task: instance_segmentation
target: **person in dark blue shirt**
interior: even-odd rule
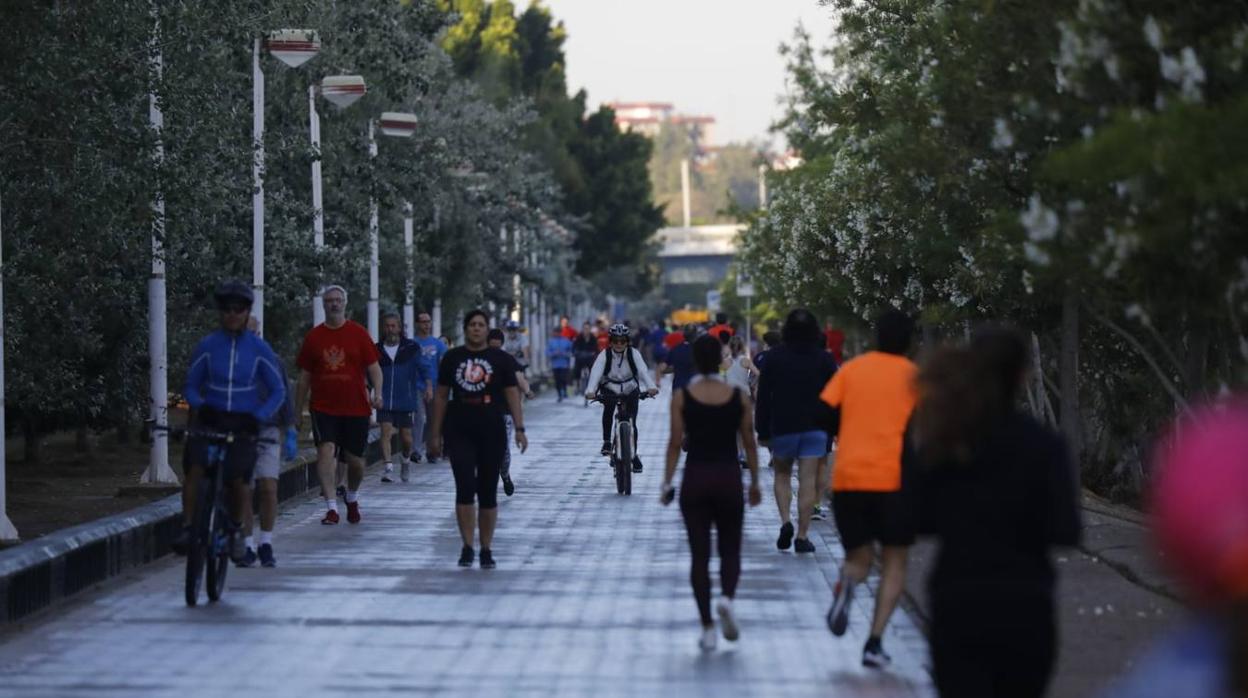
[[[697,337],[698,329],[696,325],[690,324],[685,326],[683,333],[684,341],[669,351],[665,361],[659,365],[658,370],[660,375],[667,373],[673,373],[672,387],[673,394],[678,390],[688,385],[696,373],[691,344]]]

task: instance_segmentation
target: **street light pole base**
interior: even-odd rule
[[[0,515],[0,547],[4,547],[17,544],[21,542],[20,537],[15,527],[5,513]]]
[[[180,481],[175,473],[167,463],[162,463],[158,464],[150,464],[140,479],[140,484],[161,485],[169,485],[180,486]]]

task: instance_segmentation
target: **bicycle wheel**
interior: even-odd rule
[[[200,587],[203,575],[206,552],[205,546],[198,536],[193,537],[188,547],[185,578],[185,600],[187,605],[193,607],[197,605]]]
[[[230,562],[229,551],[231,541],[225,525],[226,517],[215,506],[210,527],[211,552],[207,560],[207,594],[210,601],[215,602],[219,600],[223,593]]]
[[[631,475],[634,456],[632,426],[629,421],[622,421],[617,424],[616,436],[618,447],[617,479],[620,494],[631,495]]]
[[[204,574],[205,564],[211,553],[211,533],[210,529],[211,511],[211,488],[214,482],[206,477],[200,481],[199,503],[195,523],[187,553],[187,561],[185,577],[185,599],[188,606],[196,606]]]

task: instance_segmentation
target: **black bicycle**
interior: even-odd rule
[[[186,554],[185,593],[186,604],[193,607],[198,604],[201,587],[206,586],[208,601],[217,602],[223,594],[230,563],[230,552],[241,531],[232,523],[225,498],[225,460],[230,448],[238,443],[258,447],[261,443],[275,443],[246,432],[218,431],[196,427],[183,430],[156,426],[153,429],[162,429],[206,441],[207,445],[203,477],[197,490],[196,514],[192,523]]]
[[[641,400],[650,399],[650,394],[636,391],[628,395],[618,396],[612,394],[600,393],[592,400],[596,402],[604,402],[608,399],[616,401],[613,419],[611,461],[617,486],[617,493],[621,495],[631,495],[631,482],[632,464],[635,456],[634,427],[626,408],[626,401],[636,395]]]

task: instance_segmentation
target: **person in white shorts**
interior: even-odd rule
[[[243,517],[246,551],[245,556],[235,564],[240,567],[252,567],[258,562],[264,567],[276,567],[276,561],[272,546],[272,541],[277,509],[277,485],[280,478],[285,432],[294,426],[294,389],[286,374],[284,366],[279,362],[277,367],[287,388],[287,400],[274,416],[273,423],[262,425],[257,446],[257,456],[252,485],[259,501],[260,515],[260,530],[257,541],[253,534],[255,518],[250,498],[245,503]],[[255,333],[259,325],[253,316],[249,319],[248,328]],[[291,459],[296,454],[290,452]],[[292,440],[289,445],[295,446]]]

